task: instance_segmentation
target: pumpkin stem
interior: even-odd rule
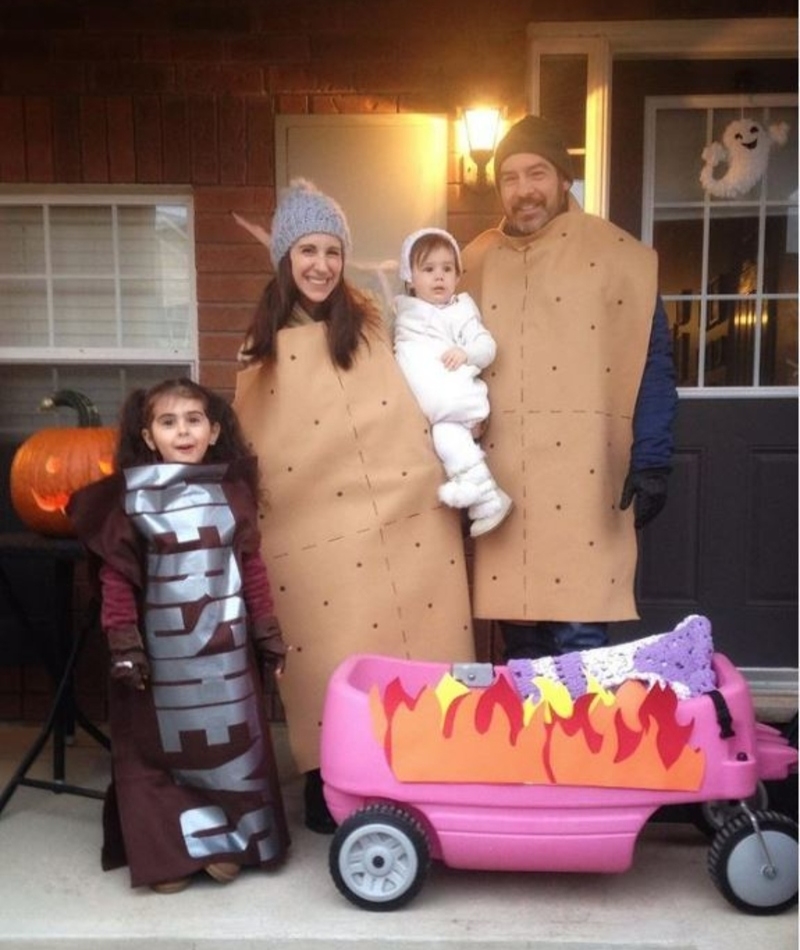
[[[64,389],[56,392],[42,400],[39,407],[40,411],[46,411],[58,407],[66,406],[74,409],[78,413],[78,427],[101,427],[101,420],[99,412],[94,403],[86,396],[78,391]]]

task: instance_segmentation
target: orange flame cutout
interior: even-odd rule
[[[488,689],[466,688],[447,675],[436,687],[423,686],[415,696],[407,693],[398,677],[388,684],[381,698],[379,687],[373,687],[369,697],[373,729],[396,779],[406,782],[457,782],[549,784],[669,790],[696,790],[701,786],[705,767],[705,753],[688,745],[694,724],[680,725],[676,720],[678,698],[672,689],[628,680],[614,693],[586,693],[566,709],[560,700],[557,712],[546,698],[537,703],[521,699],[507,678],[501,675]]]

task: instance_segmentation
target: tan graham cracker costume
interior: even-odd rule
[[[630,459],[633,414],[647,353],[657,293],[657,254],[614,225],[574,209],[555,218],[534,235],[514,239],[495,229],[483,233],[462,252],[465,271],[460,288],[473,295],[498,346],[498,357],[486,373],[491,407],[490,425],[482,441],[491,470],[516,503],[513,512],[499,528],[475,542],[474,616],[513,620],[611,621],[637,618],[633,589],[637,550],[632,510],[619,511],[619,502]]]
[[[439,503],[436,491],[444,475],[432,447],[428,426],[397,366],[387,338],[374,336],[359,348],[354,365],[346,372],[331,364],[323,323],[283,329],[277,335],[277,360],[249,366],[238,374],[234,408],[259,460],[265,499],[261,514],[262,552],[269,570],[276,612],[291,650],[279,688],[286,712],[290,743],[299,770],[318,768],[320,729],[326,683],[339,661],[358,651],[422,660],[470,661],[474,656],[471,615],[459,515]]]

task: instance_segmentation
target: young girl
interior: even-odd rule
[[[351,245],[348,223],[338,203],[301,178],[282,193],[272,221],[269,244],[275,272],[259,303],[242,352],[251,365],[239,373],[234,407],[247,437],[257,451],[270,503],[262,512],[263,553],[271,575],[284,634],[292,647],[291,662],[279,685],[293,754],[299,771],[305,773],[305,824],[319,833],[335,829],[324,799],[320,771],[320,740],[326,688],[331,674],[343,658],[360,651],[422,660],[469,661],[475,657],[460,519],[436,498],[442,470],[432,448],[427,425],[398,368],[381,316],[345,278],[344,269]]]
[[[506,518],[512,507],[511,499],[497,486],[474,435],[490,414],[486,383],[478,375],[495,359],[495,341],[483,325],[477,306],[469,295],[455,292],[461,268],[459,247],[448,231],[428,227],[410,234],[402,245],[399,273],[409,293],[395,297],[394,343],[397,360],[431,427],[433,442],[449,480],[439,488],[439,498],[451,507],[468,508],[472,538],[493,530]]]
[[[224,399],[186,378],[134,392],[123,405],[115,474],[74,494],[68,509],[79,537],[100,561],[101,619],[112,659],[109,698],[113,780],[104,806],[104,870],[129,864],[132,886],[148,885],[165,894],[184,889],[195,872],[204,871],[219,883],[233,880],[243,865],[269,866],[283,860],[289,841],[261,691],[265,675],[282,675],[286,651],[273,607],[267,572],[259,552],[260,536],[257,521],[258,475],[256,461],[247,450],[233,412]]]

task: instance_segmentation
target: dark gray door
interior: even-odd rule
[[[611,219],[636,235],[640,234],[643,202],[645,119],[648,97],[737,96],[729,112],[711,110],[697,119],[697,139],[682,143],[663,135],[655,152],[653,239],[661,258],[661,284],[673,330],[682,395],[676,429],[677,449],[668,505],[659,518],[641,532],[637,592],[642,622],[615,626],[615,640],[668,630],[688,613],[703,613],[711,619],[715,646],[742,667],[798,667],[797,268],[797,113],[789,107],[790,142],[774,151],[765,188],[755,188],[739,202],[711,199],[710,210],[697,183],[702,147],[732,119],[748,113],[756,98],[751,93],[796,94],[796,61],[676,63],[615,62],[611,162]],[[666,113],[665,129],[682,128],[677,112]],[[778,110],[767,108],[757,113],[767,125],[780,115]],[[754,321],[761,321],[755,348]],[[658,208],[658,190],[667,197]]]
[[[676,429],[678,450],[671,479],[668,505],[659,517],[640,533],[640,559],[637,586],[641,623],[619,625],[618,633],[628,637],[667,630],[689,613],[701,613],[711,618],[715,646],[739,665],[750,667],[798,667],[797,579],[798,575],[798,524],[797,403],[791,399],[758,400],[748,399],[682,399]]]

